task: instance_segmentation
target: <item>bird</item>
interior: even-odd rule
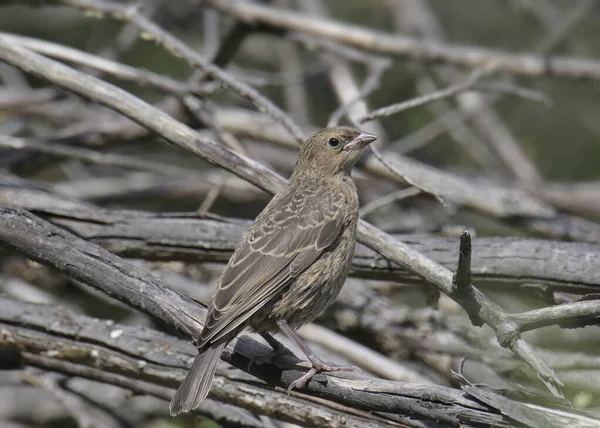
[[[242,330],[249,327],[262,335],[273,349],[272,355],[288,350],[271,335],[280,330],[299,346],[313,366],[309,371],[291,384],[289,388],[302,387],[318,372],[342,371],[356,369],[322,361],[294,330],[312,321],[332,303],[341,290],[349,271],[355,248],[359,203],[356,187],[351,177],[351,171],[366,146],[378,138],[374,135],[349,127],[330,127],[318,131],[307,139],[300,149],[298,159],[288,182],[272,199],[256,219],[236,248],[221,276],[209,303],[205,324],[197,340],[198,353],[188,374],[176,392],[170,404],[171,415],[192,411],[207,397],[223,349]]]

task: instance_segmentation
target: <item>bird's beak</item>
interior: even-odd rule
[[[343,151],[357,151],[362,149],[372,142],[376,140],[377,136],[362,131],[359,135],[343,147]]]

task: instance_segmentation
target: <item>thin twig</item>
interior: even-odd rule
[[[359,213],[361,217],[365,217],[384,206],[389,204],[395,202],[420,194],[421,190],[414,187],[409,187],[411,188],[401,189],[382,196],[362,206]]]
[[[349,109],[352,105],[368,96],[380,87],[382,75],[385,73],[392,63],[387,61],[385,62],[381,62],[374,64],[369,67],[369,73],[363,84],[362,88],[360,90],[358,95],[348,103],[340,105],[330,116],[327,126],[337,126],[343,115],[347,113]]]
[[[511,315],[512,320],[517,324],[519,331],[524,332],[552,325],[564,325],[572,328],[598,324],[600,323],[600,300],[592,300],[588,301],[580,301],[548,307]]]
[[[495,97],[484,97],[481,93],[472,92],[462,94],[455,98],[461,111],[478,113],[473,116],[473,129],[484,137],[477,139],[477,133],[471,132],[465,125],[455,121],[449,125],[450,134],[455,138],[461,134],[471,141],[469,153],[476,159],[487,160],[482,166],[486,170],[492,170],[499,163],[487,156],[482,157],[484,149],[489,146],[495,153],[503,165],[504,170],[508,171],[522,183],[530,186],[541,182],[541,176],[533,162],[530,161],[508,127],[504,124],[500,115],[494,111],[488,99]],[[416,27],[423,36],[436,41],[443,41],[444,35],[442,24],[438,22],[436,15],[425,0],[413,0],[411,4],[415,10],[412,17],[401,18],[406,14],[400,15],[396,12],[397,21],[405,23],[412,28]],[[443,81],[450,83],[462,80],[463,76],[450,67],[437,67],[434,72]],[[432,79],[420,78],[418,80],[430,86],[437,87]],[[390,2],[390,6],[397,12],[400,6]],[[465,141],[463,137],[456,141]],[[429,88],[427,92],[433,90]]]
[[[427,186],[417,182],[397,168],[396,168],[388,162],[384,158],[377,148],[370,144],[369,149],[374,157],[391,173],[410,185],[422,192],[430,195],[434,197],[442,206],[447,207],[447,205],[443,196]]]
[[[464,81],[439,91],[434,92],[399,103],[377,109],[359,119],[359,123],[364,123],[380,117],[386,117],[395,114],[435,101],[452,96],[464,91],[472,89],[477,82],[483,77],[492,72],[495,67],[491,66],[479,68],[473,71]]]
[[[67,413],[76,420],[79,427],[84,428],[104,427],[109,428],[123,428],[123,425],[117,417],[93,402],[86,400],[74,393],[63,388],[61,384],[65,379],[61,376],[57,376],[54,374],[47,373],[39,376],[27,375],[25,378],[26,381],[42,389],[58,401]]]
[[[189,64],[200,69],[210,77],[221,82],[240,96],[248,100],[264,113],[283,125],[299,143],[303,143],[307,135],[295,122],[278,107],[253,88],[235,78],[229,73],[208,61],[185,43],[143,16],[135,8],[119,3],[100,0],[61,0],[62,3],[95,13],[95,15],[109,14],[116,19],[127,21],[139,27],[144,33],[146,38],[153,40],[175,56],[184,58]]]
[[[547,107],[551,107],[553,104],[553,100],[547,94],[528,88],[516,85],[509,82],[478,82],[473,85],[473,89],[490,92],[496,92],[509,95],[513,95],[521,98],[527,100],[540,103]]]
[[[0,110],[16,111],[37,105],[47,103],[57,98],[60,94],[59,92],[52,88],[34,90],[26,89],[9,90],[2,88],[0,91]]]

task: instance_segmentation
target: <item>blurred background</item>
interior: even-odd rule
[[[474,284],[510,313],[598,296],[600,240],[600,80],[550,73],[536,76],[500,71],[484,75],[481,88],[364,123],[363,128],[380,136],[377,143],[384,159],[429,192],[411,192],[405,179],[391,173],[372,155],[367,155],[354,175],[360,194],[363,218],[451,269],[455,269],[460,235],[466,229],[474,235]],[[0,204],[27,209],[53,222],[72,208],[119,216],[127,212],[192,213],[200,218],[253,220],[271,196],[230,173],[163,142],[160,138],[113,111],[62,90],[0,61]],[[254,87],[308,131],[326,126],[340,105],[348,104],[347,113],[355,121],[369,111],[440,90],[464,81],[471,71],[446,61],[420,61],[417,55],[392,55],[289,29],[283,24],[245,26],[218,1],[149,0],[127,4],[245,83]],[[128,22],[58,1],[0,1],[0,31],[23,45],[118,86],[155,105],[204,135],[269,167],[287,178],[295,163],[298,145],[286,130],[227,87],[209,79]],[[350,36],[356,25],[376,34],[400,35],[435,46],[484,49],[492,56],[527,54],[550,61],[557,56],[589,61],[600,69],[600,2],[591,0],[272,0],[254,4],[347,25]],[[449,372],[467,352],[472,356],[464,371],[470,380],[507,388],[523,385],[533,391],[545,391],[534,372],[498,345],[490,328],[473,327],[462,309],[447,297],[438,298],[424,282],[408,274],[356,266],[340,299],[318,323],[369,347],[440,385],[455,386]],[[6,248],[0,254],[0,293],[21,300],[64,305],[88,316],[163,329],[149,318],[49,268],[33,262]],[[596,325],[577,329],[546,327],[524,335],[551,363],[565,384],[565,395],[577,408],[600,415],[600,336]],[[22,384],[23,372],[0,372],[0,426],[81,426],[82,421],[64,412],[47,389]],[[195,420],[167,418],[165,401],[146,397],[129,398],[127,390],[73,378],[68,389],[98,402],[117,419],[114,426],[194,426]],[[191,254],[142,257],[133,252],[132,260],[197,300],[206,302],[235,241],[228,237],[225,253],[196,261]],[[161,85],[141,79],[126,79],[49,51],[62,45],[169,79]],[[356,302],[357,296],[373,299],[393,316],[391,331],[380,319],[372,322],[357,315],[372,310]],[[95,236],[64,220],[62,226],[126,258],[131,256],[110,243],[111,236]],[[124,158],[87,158],[67,149],[83,149]],[[15,138],[31,142],[32,146],[15,148]],[[356,97],[370,80],[374,85],[361,97]],[[198,426],[217,426],[206,418]],[[341,124],[351,123],[346,115],[341,115]],[[348,312],[357,316],[343,323]],[[442,197],[444,206],[428,193]],[[64,379],[48,378],[59,385]]]

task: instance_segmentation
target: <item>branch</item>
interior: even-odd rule
[[[78,64],[112,76],[120,80],[143,86],[154,88],[176,95],[182,95],[192,92],[202,92],[202,86],[197,84],[181,82],[159,74],[146,70],[136,68],[94,55],[63,45],[33,38],[13,35],[12,34],[0,32],[0,36],[4,38],[38,53],[72,63]]]
[[[559,325],[564,328],[577,328],[600,323],[600,300],[594,300],[573,302],[511,315],[519,331],[523,332],[552,325]]]
[[[168,324],[183,325],[188,330],[197,328],[199,316],[181,318],[181,305],[188,303],[158,280],[145,278],[144,276],[136,277],[135,282],[140,285],[132,284],[131,273],[136,274],[135,268],[112,255],[70,235],[66,232],[41,221],[32,216],[20,214],[12,210],[4,209],[0,214],[0,240],[35,259],[55,266],[76,279],[85,280],[92,285],[163,321]],[[515,349],[534,361],[537,361],[523,341],[517,340],[514,345]],[[82,321],[68,323],[63,325],[76,330],[73,334],[82,337]],[[284,371],[278,381],[285,385],[292,380],[297,373],[291,374]],[[328,385],[347,385],[348,380],[328,380]],[[14,314],[6,308],[1,311],[9,319],[16,319]],[[273,382],[272,371],[258,372],[253,374],[261,373]],[[329,394],[321,386],[313,385],[320,394]],[[237,365],[244,367],[248,362],[247,358],[242,362],[238,360]],[[130,337],[123,337],[123,343],[130,343]],[[171,300],[174,296],[179,302],[176,306]],[[120,287],[113,286],[114,281],[119,281]],[[197,307],[185,310],[198,312]],[[163,308],[157,316],[156,307]],[[129,297],[132,293],[136,297],[134,301]],[[43,322],[47,322],[48,317],[42,316]],[[343,396],[347,398],[347,392],[343,392]],[[31,311],[24,311],[33,314],[37,312]],[[236,363],[233,355],[231,362]],[[244,345],[240,350],[247,350]],[[337,397],[335,390],[331,393]],[[540,365],[539,370],[545,369]],[[374,405],[371,401],[368,406]]]
[[[449,132],[459,144],[463,145],[474,158],[480,160],[484,170],[489,171],[495,168],[496,162],[488,158],[486,146],[493,150],[506,169],[510,171],[520,182],[529,184],[541,182],[541,177],[535,166],[525,155],[509,129],[503,122],[502,118],[491,108],[490,97],[476,92],[455,97],[460,111],[465,113],[473,119],[473,125],[483,138],[479,138],[464,124],[455,120],[450,121],[444,120],[446,124],[454,128]],[[418,31],[421,36],[431,41],[439,42],[443,37],[443,24],[439,23],[435,14],[424,0],[416,0],[410,4],[414,7],[405,9],[406,13],[402,13],[403,4],[388,2],[395,13],[397,29]],[[438,67],[433,70],[442,82],[451,83],[463,79],[462,75],[449,67]],[[421,72],[418,78],[420,90],[427,93],[435,89],[437,85],[434,79]],[[439,114],[443,109],[437,108]],[[499,99],[500,95],[492,98]],[[431,110],[437,109],[432,105]],[[470,116],[469,112],[475,113]]]
[[[472,320],[477,320],[490,326],[494,331],[501,346],[511,349],[533,368],[543,382],[554,395],[563,396],[558,389],[562,383],[551,368],[533,352],[529,345],[519,338],[519,334],[514,324],[502,309],[471,285],[469,293],[456,293],[452,282],[453,278],[452,272],[446,269],[419,253],[365,222],[361,220],[361,226],[365,229],[361,242],[367,246],[377,251],[385,257],[408,268],[413,272],[419,275],[457,302],[469,315]]]
[[[36,54],[0,36],[0,58],[30,73],[49,80],[55,84],[82,96],[110,107],[160,135],[173,145],[191,152],[216,165],[224,168],[245,179],[260,188],[271,191],[278,190],[283,184],[283,179],[259,163],[238,154],[204,137],[185,125],[127,92],[112,85]]]
[[[29,210],[55,224],[85,239],[102,246],[123,257],[165,261],[224,262],[228,260],[250,222],[245,220],[205,216],[201,217],[193,213],[167,213],[159,214],[137,211],[107,209],[59,196],[46,189],[34,188],[34,183],[24,180],[12,180],[0,174],[0,204]],[[478,247],[472,269],[473,278],[480,283],[490,283],[497,289],[500,282],[508,286],[523,288],[524,283],[541,294],[551,291],[564,291],[581,294],[594,293],[600,285],[600,272],[595,268],[600,262],[600,245],[593,245],[543,240],[495,237],[476,239]],[[355,253],[351,275],[361,277],[406,283],[423,282],[401,266],[391,263],[376,252],[358,243]],[[449,269],[454,269],[458,255],[454,238],[443,238],[422,234],[394,236]]]
[[[22,138],[18,138],[4,135],[0,135],[0,147],[48,154],[56,156],[79,160],[99,165],[111,166],[136,170],[149,171],[159,175],[164,175],[185,178],[192,180],[197,180],[203,178],[203,174],[193,170],[155,161],[145,160],[136,157],[124,155],[103,153],[93,150],[69,146],[56,143],[51,144]]]
[[[471,90],[491,91],[508,93],[528,99],[548,104],[551,102],[549,98],[543,94],[529,89],[516,87],[508,84],[480,83],[480,79],[493,71],[496,67],[492,66],[488,67],[476,69],[463,81],[448,87],[444,89],[433,92],[395,104],[377,109],[360,118],[358,123],[364,123],[378,118],[390,116],[417,107]]]
[[[146,327],[105,323],[58,307],[20,302],[0,296],[0,345],[19,346],[26,363],[47,369],[106,382],[168,399],[171,391],[164,386],[175,387],[184,374],[184,369],[195,352],[195,348],[190,344]],[[462,391],[437,385],[430,386],[365,378],[358,380],[327,376],[327,381],[310,382],[309,389],[325,399],[306,405],[307,396],[296,392],[288,396],[285,391],[270,388],[237,370],[227,369],[220,363],[209,397],[286,421],[319,427],[345,426],[361,428],[365,423],[371,426],[397,426],[394,422],[377,416],[375,412],[395,413],[420,419],[433,420],[453,426],[476,421],[500,427],[511,427],[511,421],[490,408],[464,397]],[[252,373],[271,382],[280,376],[286,378],[299,372],[287,363],[277,366],[270,364],[253,365]],[[248,337],[242,337],[234,347],[235,353],[225,352],[223,357],[237,366],[249,361],[237,352],[248,344]],[[369,413],[337,405],[333,402],[359,409],[366,409]]]
[[[0,109],[7,110],[12,112],[21,110],[29,107],[47,103],[57,98],[59,94],[55,89],[44,89],[30,90],[24,89],[11,90],[2,88],[0,91]]]
[[[444,89],[399,103],[377,109],[360,118],[358,123],[364,123],[378,118],[390,116],[428,103],[449,97],[473,88],[483,77],[492,72],[495,67],[489,66],[490,67],[479,68],[475,70],[463,81]]]
[[[117,428],[123,428],[124,424],[114,415],[92,402],[83,398],[72,392],[65,389],[61,386],[61,382],[64,381],[64,377],[53,374],[47,373],[39,376],[26,375],[25,380],[44,390],[55,400],[60,403],[61,407],[75,420],[80,428],[92,428],[96,427]]]
[[[135,284],[131,284],[130,274],[125,275],[120,272],[132,272],[134,276],[140,275],[133,266],[120,261],[116,256],[95,248],[84,241],[76,240],[60,229],[54,229],[38,221],[33,217],[27,217],[19,221],[19,216],[9,210],[3,210],[0,216],[0,240],[35,259],[52,265],[64,271],[71,276],[94,286],[113,296],[117,296],[127,303],[156,317],[156,306],[140,300],[138,293],[142,290]],[[459,301],[473,319],[481,319],[485,316],[491,319],[497,332],[499,340],[504,340],[503,344],[517,353],[543,376],[551,377],[553,373],[535,355],[526,343],[516,338],[519,330],[518,320],[505,315],[490,302],[486,301],[476,289],[469,292],[455,293],[452,297]],[[201,316],[189,317],[182,316],[181,303],[176,306],[165,300],[164,284],[158,283],[149,286],[161,288],[152,292],[163,302],[158,317],[167,322],[171,320],[174,310],[178,325],[192,322],[197,323]],[[110,260],[110,265],[119,267],[117,275],[99,271],[105,268],[102,262],[105,258]],[[598,315],[598,307],[592,313],[586,304],[584,314],[592,314],[595,320]],[[119,293],[119,287],[112,284],[120,284],[127,292],[122,297]],[[421,263],[432,263],[421,256]],[[185,311],[188,313],[199,312],[194,308]],[[99,285],[97,278],[104,278],[103,282]],[[181,301],[182,297],[175,292],[176,297]],[[578,311],[578,319],[583,312]],[[43,241],[43,246],[37,243]],[[145,284],[144,289],[150,285]],[[140,278],[135,278],[138,283]]]
[[[460,241],[460,247],[458,259],[458,265],[453,278],[453,283],[458,293],[464,292],[468,292],[471,282],[471,255],[472,251],[471,244],[471,237],[469,233],[465,231],[461,236]]]
[[[201,137],[191,129],[150,106],[134,96],[111,85],[40,56],[20,46],[14,45],[0,35],[0,58],[11,64],[77,93],[100,102],[124,114],[156,132],[175,145],[185,148],[271,192],[279,190],[283,183],[283,179],[262,165],[225,148],[207,139]],[[560,382],[551,370],[541,361],[532,359],[533,352],[523,352],[524,344],[519,341],[515,342],[518,336],[512,325],[505,323],[505,315],[501,308],[496,305],[478,291],[469,296],[468,302],[453,295],[452,275],[450,271],[367,223],[361,220],[358,229],[358,240],[364,244],[393,262],[405,267],[434,285],[441,291],[453,298],[464,307],[477,305],[477,317],[494,329],[501,345],[509,348],[516,352],[536,370],[549,388],[555,393]],[[89,261],[89,257],[78,259],[84,267]],[[85,272],[75,271],[76,276]],[[515,343],[521,344],[519,348],[514,347]],[[81,281],[90,280],[89,276]]]
[[[382,54],[409,58],[431,62],[440,62],[471,69],[494,63],[498,71],[525,77],[534,77],[551,76],[559,78],[600,80],[600,62],[596,60],[567,57],[550,57],[527,53],[511,53],[483,48],[426,41],[396,34],[391,34],[342,22],[310,16],[293,11],[273,8],[259,4],[232,0],[206,0],[206,3],[239,20],[255,26],[259,25],[279,30],[304,32],[310,35],[340,42],[357,48]]]
[[[160,27],[137,12],[137,8],[114,2],[99,0],[60,0],[61,3],[81,9],[95,16],[106,14],[110,14],[116,19],[126,21],[136,26],[149,37],[176,57],[184,58],[189,64],[202,70],[208,77],[220,82],[243,98],[251,102],[262,112],[268,115],[278,122],[282,124],[299,143],[303,143],[307,135],[295,122],[278,107],[253,88],[240,81],[216,65],[208,61],[182,41]]]
[[[0,207],[0,222],[3,226],[0,232],[0,242],[42,263],[51,265],[75,279],[96,288],[113,297],[185,333],[194,338],[201,330],[201,322],[204,317],[204,310],[190,299],[174,291],[161,281],[148,275],[141,269],[130,263],[124,261],[108,251],[75,237],[69,233],[28,213]],[[140,294],[148,292],[152,289],[153,299],[140,299]],[[108,266],[112,267],[107,271]]]

